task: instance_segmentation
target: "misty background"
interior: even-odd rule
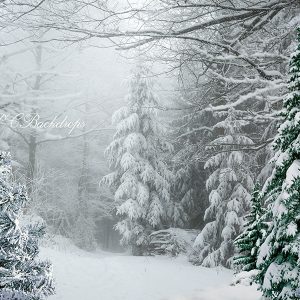
[[[31,215],[40,217],[47,223],[48,239],[58,235],[71,239],[83,249],[92,250],[99,246],[106,250],[115,251],[123,250],[119,243],[120,237],[113,227],[116,223],[115,206],[112,194],[107,187],[99,184],[101,178],[110,171],[104,153],[105,149],[111,141],[114,133],[111,118],[113,112],[126,103],[126,98],[131,70],[140,62],[140,55],[134,54],[126,56],[124,52],[116,50],[109,42],[102,42],[98,45],[86,43],[68,45],[58,42],[37,42],[38,39],[47,40],[47,32],[39,32],[28,38],[29,32],[20,30],[1,31],[2,40],[13,41],[12,44],[1,48],[1,102],[13,104],[3,110],[1,126],[1,149],[11,152],[17,177],[27,184],[32,202],[25,212]],[[52,129],[35,129],[23,124],[24,128],[17,127],[17,121],[12,123],[10,120],[19,116],[27,118],[26,125],[36,115],[41,122],[55,120],[59,122],[64,120],[85,122],[84,128],[76,128],[70,132],[68,128]],[[160,82],[156,87],[157,94],[166,104],[173,93],[172,87],[176,77],[164,73],[164,66],[158,64],[153,67],[155,80]],[[79,217],[84,210],[84,218]]]

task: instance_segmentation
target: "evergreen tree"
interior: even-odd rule
[[[249,208],[249,202],[251,198],[249,191],[253,189],[253,184],[252,175],[249,169],[249,157],[244,151],[232,150],[232,144],[236,148],[240,146],[253,144],[252,140],[242,134],[242,127],[248,123],[238,118],[238,112],[230,108],[227,118],[213,126],[225,135],[214,140],[212,144],[217,153],[206,162],[205,167],[212,171],[206,183],[207,190],[210,190],[209,199],[209,207],[206,209],[204,218],[207,223],[196,239],[194,246],[195,250],[191,257],[193,263],[209,267],[214,267],[220,265],[230,268],[234,251],[234,239],[241,233],[245,214]]]
[[[170,182],[172,178],[172,174],[169,170],[164,160],[164,155],[170,152],[172,147],[162,139],[163,130],[157,119],[155,108],[158,105],[157,100],[153,92],[153,82],[148,78],[149,74],[149,70],[144,67],[138,67],[131,80],[130,85],[130,92],[127,101],[127,105],[116,112],[113,117],[113,123],[117,124],[114,139],[107,149],[110,165],[116,170],[104,178],[104,182],[111,186],[115,187],[115,200],[120,203],[117,208],[117,213],[122,218],[115,227],[122,235],[121,242],[125,245],[133,247],[133,254],[141,254],[145,253],[149,239],[149,234],[154,230],[162,229],[168,218],[168,212],[170,201]]]
[[[39,261],[36,259],[39,252],[38,244],[38,240],[44,233],[44,226],[41,224],[32,224],[21,226],[20,221],[22,210],[28,202],[28,198],[24,186],[13,184],[12,177],[11,163],[9,154],[1,152],[0,157],[0,289],[6,290],[21,294],[28,295],[28,299],[36,300],[43,299],[47,296],[53,294],[54,290],[51,269],[51,264],[47,261]]]
[[[245,230],[238,237],[235,241],[235,245],[237,249],[237,254],[234,258],[234,264],[237,270],[238,271],[242,271],[249,272],[250,280],[252,282],[257,270],[256,269],[258,248],[259,248],[261,241],[265,234],[267,229],[267,224],[263,220],[264,210],[261,202],[261,198],[259,190],[259,185],[257,184],[254,189],[251,200],[251,209],[250,214],[246,216],[247,223],[244,225]]]
[[[257,281],[265,299],[278,300],[292,300],[299,299],[300,275],[300,233],[300,164],[300,145],[299,141],[300,127],[300,29],[298,29],[298,39],[299,45],[297,51],[292,56],[290,67],[289,93],[284,102],[284,106],[282,112],[283,122],[279,129],[274,142],[274,149],[276,152],[273,160],[274,168],[271,176],[267,181],[263,189],[263,199],[268,205],[268,211],[266,214],[270,222],[269,230],[258,252],[258,258],[257,263],[259,270]]]

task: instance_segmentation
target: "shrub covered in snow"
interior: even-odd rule
[[[256,277],[258,273],[258,270],[254,269],[250,271],[242,271],[234,275],[233,280],[231,285],[235,285],[240,284],[247,286],[252,285],[255,280]]]
[[[190,252],[193,243],[195,239],[197,234],[197,230],[185,230],[177,228],[170,228],[170,229],[155,231],[150,235],[149,254],[154,255],[168,255],[177,256],[178,254]]]

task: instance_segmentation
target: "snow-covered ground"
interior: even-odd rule
[[[42,257],[47,257],[53,262],[57,293],[48,300],[242,300],[259,300],[259,295],[253,287],[237,286],[233,287],[229,285],[233,274],[229,271],[222,269],[210,269],[192,266],[184,258],[152,257],[134,257],[126,255],[102,252],[94,253],[89,253],[75,249],[71,250],[59,250],[47,248],[42,248]]]

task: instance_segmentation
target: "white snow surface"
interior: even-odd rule
[[[50,259],[53,264],[53,270],[56,283],[56,295],[50,297],[49,300],[220,300],[260,300],[260,295],[254,287],[244,286],[230,286],[233,275],[231,271],[220,268],[211,269],[192,265],[183,257],[176,258],[166,257],[135,257],[124,254],[116,254],[99,251],[95,253],[89,253],[76,249],[73,245],[71,249],[42,248],[41,257]]]

